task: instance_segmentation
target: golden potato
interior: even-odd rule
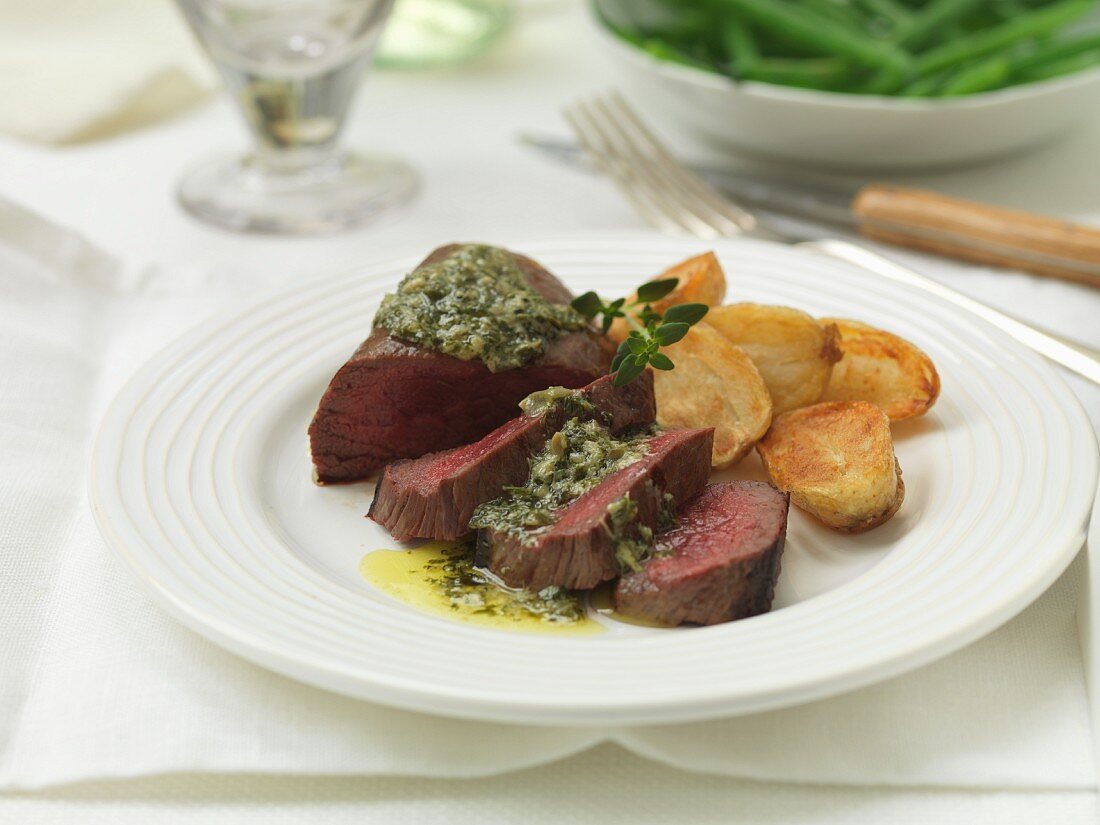
[[[708,306],[717,306],[724,298],[726,290],[726,282],[723,269],[713,252],[708,252],[676,264],[650,280],[677,278],[679,282],[672,292],[652,305],[655,311],[662,313],[672,305],[685,303],[702,303]],[[617,342],[621,342],[630,332],[629,324],[623,318],[616,318],[609,332],[609,336]],[[627,299],[628,304],[636,299],[636,292]]]
[[[744,303],[715,307],[706,315],[706,322],[748,354],[762,376],[771,396],[774,415],[818,402],[828,383],[834,364],[842,357],[837,344],[838,335],[836,325],[820,323],[807,313],[789,307]]]
[[[793,502],[831,527],[846,532],[860,532],[886,522],[899,508],[904,497],[904,486],[892,443],[889,420],[883,411],[868,401],[822,403],[789,412],[777,417],[766,436],[757,444],[757,450],[772,481],[780,489],[789,493]]]
[[[834,367],[827,387],[822,397],[822,401],[868,401],[879,407],[894,421],[923,415],[933,406],[940,392],[940,380],[932,360],[916,346],[895,335],[856,321],[841,319],[825,318],[822,323],[835,323],[841,335],[840,347],[843,357]]]
[[[714,467],[727,467],[740,460],[765,433],[771,421],[771,400],[763,380],[749,357],[703,321],[694,326],[685,338],[664,350],[676,365],[672,371],[654,370],[654,384],[659,424],[671,427],[715,427],[713,462]]]

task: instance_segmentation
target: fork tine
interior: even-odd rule
[[[716,225],[712,211],[706,208],[700,209],[699,199],[685,193],[682,187],[667,175],[660,164],[654,162],[651,156],[641,148],[621,119],[610,108],[605,100],[597,98],[588,107],[589,114],[623,157],[625,164],[634,171],[639,180],[639,185],[647,188],[653,200],[663,205],[665,209],[684,229],[698,237],[709,239],[728,234],[727,227]],[[725,219],[718,215],[718,223],[723,223]]]
[[[639,138],[661,164],[668,174],[676,178],[681,184],[709,207],[737,227],[738,232],[750,231],[756,228],[756,220],[752,215],[738,207],[715,190],[701,178],[683,166],[644,123],[634,110],[618,92],[612,92],[608,97],[609,104],[633,127]]]
[[[663,205],[653,199],[649,191],[639,188],[636,177],[626,165],[619,162],[601,132],[593,123],[587,107],[580,102],[563,109],[563,115],[584,149],[650,225],[667,234],[676,234],[683,227],[668,214]]]
[[[694,220],[665,196],[664,187],[652,179],[652,174],[647,164],[639,163],[637,158],[630,155],[629,148],[616,134],[617,124],[603,115],[595,101],[579,101],[576,106],[583,112],[589,126],[598,133],[610,162],[619,168],[620,174],[628,177],[637,194],[645,199],[655,209],[675,224],[675,231],[713,236],[713,231]]]

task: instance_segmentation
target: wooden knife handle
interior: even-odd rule
[[[1045,276],[1065,279],[1100,287],[1100,230],[1052,218],[960,199],[925,190],[878,184],[861,188],[851,205],[860,232],[868,238],[979,263],[1019,269]]]

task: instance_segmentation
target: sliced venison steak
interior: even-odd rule
[[[658,545],[667,550],[645,562],[641,571],[622,576],[612,592],[615,609],[623,615],[669,625],[690,623],[706,625],[720,623],[764,613],[770,609],[786,534],[789,497],[766,482],[742,481],[709,485],[680,510],[678,527],[658,537]]]
[[[519,535],[486,527],[478,532],[476,563],[493,571],[507,586],[537,590],[553,585],[574,589],[589,589],[621,575],[609,509],[628,495],[637,510],[627,529],[635,533],[640,526],[656,532],[660,525],[663,510],[676,507],[699,492],[709,477],[713,429],[669,430],[647,439],[645,456],[601,480],[596,486],[556,512],[552,524]]]
[[[593,329],[568,333],[551,342],[542,356],[524,367],[493,373],[479,360],[466,361],[399,341],[378,327],[337,372],[323,396],[308,432],[317,480],[322,483],[354,481],[365,478],[395,459],[414,457],[475,441],[511,418],[518,402],[533,392],[552,386],[583,387],[607,372],[615,348]],[[515,256],[531,287],[552,303],[568,303],[573,296],[555,277],[530,258]],[[420,266],[438,262],[461,247],[457,244],[436,249]]]
[[[652,374],[648,371],[624,387],[614,387],[612,375],[603,376],[576,393],[591,407],[558,403],[540,415],[520,415],[473,444],[387,465],[378,483],[368,516],[388,529],[394,538],[403,542],[415,538],[450,540],[465,534],[474,508],[501,495],[505,486],[521,486],[528,477],[530,457],[543,448],[547,440],[563,424],[565,415],[578,414],[585,418],[596,417],[607,423],[612,433],[653,423],[656,414]]]

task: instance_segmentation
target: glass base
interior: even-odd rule
[[[386,157],[342,154],[305,168],[283,170],[265,165],[254,157],[223,156],[203,162],[186,173],[178,188],[178,200],[190,214],[204,222],[235,231],[274,234],[316,234],[334,232],[366,224],[384,212],[409,200],[417,190],[418,180],[414,171],[402,161]]]

